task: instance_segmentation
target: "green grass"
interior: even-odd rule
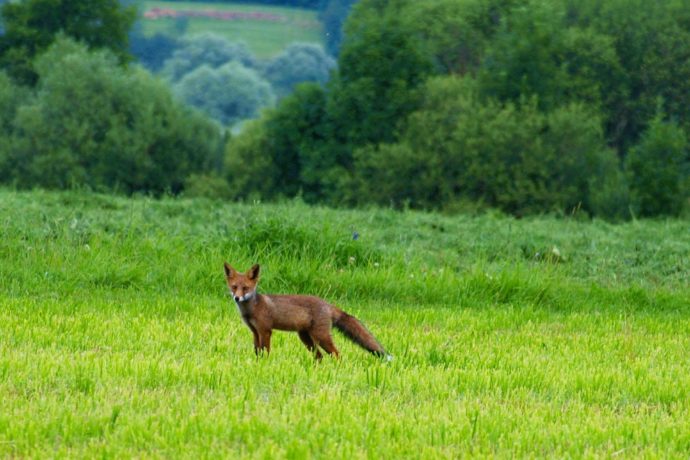
[[[690,265],[690,221],[637,221],[621,225],[544,217],[517,220],[496,215],[446,217],[435,214],[383,210],[337,211],[297,203],[244,205],[198,200],[125,199],[77,192],[0,192],[0,457],[419,458],[500,457],[687,457],[690,453],[690,293],[687,269]],[[241,268],[263,263],[262,291],[322,295],[360,318],[396,357],[390,364],[376,359],[336,335],[342,358],[315,364],[294,334],[276,332],[270,358],[254,359],[251,336],[225,292],[221,263],[226,259]]]
[[[233,41],[244,41],[259,58],[268,58],[280,53],[287,45],[293,42],[323,43],[322,26],[317,17],[316,11],[304,9],[261,5],[222,3],[170,2],[161,1],[142,1],[139,6],[141,14],[153,8],[171,8],[177,10],[209,10],[243,12],[259,12],[279,15],[286,20],[279,22],[269,22],[252,20],[232,21],[225,21],[208,18],[189,18],[186,34],[191,35],[204,32],[212,32]],[[153,20],[141,19],[145,34],[163,33],[177,36],[175,20],[170,18]]]

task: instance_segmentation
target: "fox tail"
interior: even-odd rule
[[[352,341],[376,356],[381,357],[386,357],[388,360],[393,359],[378,342],[375,338],[357,318],[339,309],[334,309],[333,325]]]

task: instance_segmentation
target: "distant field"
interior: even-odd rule
[[[213,32],[234,41],[245,41],[259,57],[269,57],[278,53],[288,44],[295,41],[323,43],[322,28],[315,11],[304,9],[245,4],[221,3],[171,2],[159,1],[142,1],[139,6],[141,15],[148,13],[149,17],[159,16],[157,19],[142,17],[145,34],[162,33],[179,36],[177,27],[180,20],[169,16],[172,9],[187,22],[186,33]],[[229,19],[227,13],[238,13],[237,17]],[[247,18],[247,13],[258,13],[255,18]]]
[[[121,198],[83,193],[0,192],[0,457],[139,458],[431,458],[688,458],[690,454],[690,221],[677,220],[632,222],[621,225],[546,217],[515,219],[496,215],[456,216],[385,210],[339,211],[292,202],[281,204],[231,204],[204,200]],[[223,259],[245,268],[255,261],[263,264],[262,291],[322,295],[360,318],[396,358],[388,364],[365,353],[335,334],[343,358],[315,364],[294,334],[275,332],[271,356],[255,359],[250,335],[227,296],[222,273]]]

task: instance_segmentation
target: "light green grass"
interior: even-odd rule
[[[278,205],[236,205],[200,200],[123,199],[82,193],[0,193],[0,456],[39,457],[371,458],[546,457],[687,457],[690,452],[690,294],[687,275],[690,241],[688,221],[634,222],[622,225],[541,218],[516,220],[499,216],[457,217],[387,211],[336,211],[293,203]],[[390,364],[370,356],[336,334],[343,358],[315,364],[294,334],[276,332],[270,358],[254,359],[250,334],[226,296],[221,268],[224,258],[243,268],[255,261],[263,263],[263,292],[308,293],[324,296],[360,318],[396,357]],[[558,247],[562,260],[534,257],[535,252]]]
[[[139,4],[140,14],[152,8],[170,8],[178,10],[208,10],[250,12],[260,12],[280,15],[287,19],[283,22],[278,23],[251,20],[235,21],[224,21],[207,18],[190,18],[188,22],[187,35],[191,35],[204,32],[211,32],[222,36],[231,41],[244,41],[259,58],[269,58],[279,53],[289,44],[293,42],[303,42],[323,44],[322,26],[317,17],[316,11],[304,9],[261,5],[222,3],[209,3],[150,1],[144,1]],[[176,36],[175,19],[148,20],[141,18],[142,24],[146,34],[164,33]]]

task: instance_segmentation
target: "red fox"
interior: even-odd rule
[[[296,331],[307,349],[314,354],[317,361],[323,357],[318,347],[338,358],[339,352],[331,338],[331,327],[335,326],[347,337],[360,346],[375,355],[381,357],[391,358],[368,330],[356,318],[333,306],[318,297],[299,295],[269,295],[259,294],[256,290],[259,279],[260,266],[256,263],[244,274],[237,271],[225,261],[224,266],[227,285],[244,321],[253,334],[255,354],[259,355],[264,349],[266,354],[270,353],[270,341],[273,330]]]

